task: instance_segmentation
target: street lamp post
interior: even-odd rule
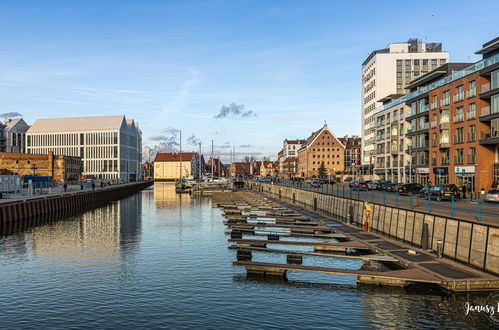
[[[409,172],[408,183],[412,183],[411,177],[412,175],[412,146],[409,145],[408,147],[409,153]]]
[[[38,168],[34,163],[31,167],[31,168],[33,171],[33,176],[35,176],[35,172],[37,168],[38,170]]]

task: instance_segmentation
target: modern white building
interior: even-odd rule
[[[126,119],[124,115],[107,116],[75,117],[37,119],[27,132],[26,139],[26,152],[34,154],[46,154],[51,151],[58,155],[75,156],[81,156],[83,163],[83,175],[92,175],[99,178],[111,180],[122,180],[126,182],[140,180],[140,169],[142,142],[142,133],[134,119]]]
[[[412,38],[407,42],[390,43],[386,48],[373,51],[362,64],[361,75],[362,84],[361,95],[362,158],[362,165],[374,164],[375,146],[375,110],[382,105],[382,99],[391,95],[403,95],[409,91],[404,87],[414,79],[448,62],[450,55],[446,52],[442,52],[442,44],[422,42]]]
[[[376,114],[373,126],[375,131],[375,150],[374,173],[376,179],[381,179],[396,183],[409,183],[415,169],[411,167],[411,157],[407,150],[412,140],[405,135],[410,131],[411,126],[411,122],[406,122],[405,118],[411,115],[411,108],[404,103],[406,102],[402,102],[377,113]],[[388,103],[391,99],[388,96],[384,101]]]

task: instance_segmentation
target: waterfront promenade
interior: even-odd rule
[[[36,199],[50,197],[66,195],[85,192],[98,191],[114,188],[124,187],[134,183],[120,183],[122,184],[108,185],[103,187],[97,186],[93,190],[85,185],[82,190],[80,185],[68,185],[65,192],[62,184],[55,187],[50,188],[39,188],[35,189],[33,194],[28,194],[28,189],[24,188],[18,193],[13,192],[11,193],[3,193],[3,197],[0,199],[0,203],[20,202],[32,199]]]
[[[69,211],[83,210],[101,205],[111,201],[118,200],[135,193],[151,185],[153,181],[142,181],[104,187],[99,189],[57,191],[38,195],[30,196],[14,195],[0,203],[0,225],[7,225],[3,229],[8,231],[14,227],[19,227],[21,222],[26,226],[26,220],[30,221],[39,217]]]
[[[434,199],[428,200],[423,197],[416,194],[404,194],[375,190],[354,190],[345,183],[331,185],[325,184],[318,187],[313,187],[308,183],[285,180],[281,180],[272,184],[275,185],[300,189],[329,195],[342,197],[401,208],[423,212],[481,223],[499,225],[499,203],[485,202],[481,200],[458,199],[438,201]]]

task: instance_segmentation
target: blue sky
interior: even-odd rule
[[[360,133],[360,65],[373,49],[382,48],[390,42],[418,38],[424,41],[441,42],[453,61],[475,61],[479,59],[474,53],[482,44],[498,35],[499,1],[423,1],[408,3],[397,1],[165,1],[1,1],[0,5],[0,113],[19,112],[29,124],[39,117],[123,114],[140,122],[145,145],[153,146],[170,137],[173,128],[183,130],[184,150],[198,148],[187,143],[187,137],[194,135],[206,150],[215,139],[216,152],[224,156],[234,144],[239,158],[246,153],[276,156],[284,138],[305,138],[326,121],[337,136]],[[215,119],[221,108],[232,104],[245,106],[239,112],[248,115]]]

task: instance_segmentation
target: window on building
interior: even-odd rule
[[[476,161],[476,149],[475,147],[471,147],[469,150],[469,153],[467,161],[468,164],[474,164]]]
[[[411,73],[412,72],[409,71],[405,72],[405,77],[408,79],[412,78],[411,77]]]
[[[415,59],[414,61],[414,65],[417,66],[421,65],[420,64],[420,60],[419,59]]]
[[[440,59],[439,64],[442,65],[446,64],[446,59]]]
[[[476,96],[476,84],[475,80],[474,80],[469,83],[469,88],[467,94],[468,94],[467,97],[472,97]]]
[[[437,64],[437,59],[432,59],[431,61],[431,65],[434,66],[438,65]]]
[[[402,66],[402,60],[397,60],[396,64],[398,65],[396,66]]]
[[[470,128],[469,136],[468,137],[468,141],[476,141],[476,125],[471,125]]]
[[[475,119],[476,117],[476,105],[475,103],[471,103],[470,105],[470,109],[468,113],[467,118],[468,120]]]
[[[464,141],[464,128],[461,127],[456,129],[456,133],[454,143],[463,143]]]
[[[405,65],[407,66],[411,66],[411,60],[405,60]]]
[[[464,120],[464,108],[463,106],[456,108],[456,114],[454,118],[454,122],[457,123],[463,122]]]
[[[420,74],[420,72],[418,71],[414,71],[414,77],[418,77]]]
[[[423,59],[422,61],[422,65],[425,66],[429,65],[428,64],[428,59]]]
[[[462,148],[458,148],[460,149],[456,149],[456,152],[454,162],[457,165],[463,164],[464,162],[464,149]]]

